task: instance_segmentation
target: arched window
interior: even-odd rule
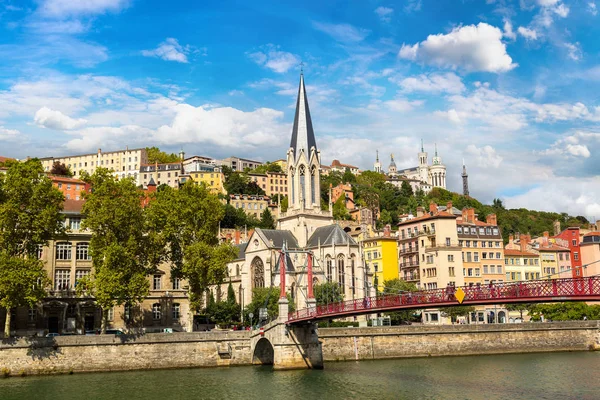
[[[356,293],[356,285],[355,270],[356,258],[355,254],[352,254],[350,258],[351,279],[350,285],[351,287],[353,297]]]
[[[345,271],[344,260],[345,258],[343,254],[339,254],[337,258],[337,262],[338,280],[339,285],[342,287],[342,291],[345,284]]]
[[[251,264],[251,270],[252,288],[261,288],[265,287],[264,266],[263,261],[259,257],[255,257]]]
[[[78,243],[76,246],[76,259],[79,260],[90,260],[91,258],[89,254],[89,243],[85,242],[86,243]]]
[[[326,280],[329,282],[331,282],[333,278],[333,263],[329,255],[327,256],[326,257]]]
[[[238,276],[240,275],[240,268],[239,264],[236,264],[236,268],[235,272],[236,271],[235,275]]]
[[[305,181],[306,170],[304,165],[299,166],[300,187],[300,196],[301,194],[300,203],[304,205],[305,205],[306,197],[306,179]]]
[[[316,177],[317,173],[316,168],[314,165],[311,169],[311,203],[313,204],[317,203],[316,198],[317,198],[315,194],[319,192],[316,186]]]

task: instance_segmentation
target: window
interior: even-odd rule
[[[38,259],[42,259],[43,255],[43,247],[42,245],[38,245],[37,250],[36,252],[37,256]]]
[[[460,226],[457,227],[457,232],[458,234],[462,234],[462,227]]]
[[[479,233],[480,235],[484,235],[485,233],[485,232],[484,228],[479,228]]]
[[[152,310],[153,320],[160,320],[161,318],[161,304],[159,303],[154,303],[152,306]]]
[[[474,262],[479,262],[479,253],[475,253],[473,254],[474,256]]]
[[[484,252],[482,254],[482,259],[487,259],[487,254],[488,253]]]
[[[502,267],[501,265],[497,265],[497,273],[500,274],[502,273]]]
[[[474,240],[473,243],[473,247],[478,247],[478,242]]]
[[[479,277],[480,275],[480,268],[475,268],[475,276]]]
[[[488,274],[489,270],[488,272],[488,267],[489,266],[485,265],[483,267],[483,272],[484,274]]]
[[[161,283],[162,275],[154,275],[153,278],[153,290],[160,290],[161,288]]]
[[[451,244],[450,238],[448,237],[446,237],[446,246],[450,246]]]
[[[178,277],[174,278],[173,279],[173,290],[179,290],[180,288],[180,278],[176,278]]]
[[[70,287],[70,270],[66,269],[57,269],[55,272],[55,290],[68,290]]]
[[[454,255],[449,254],[448,257],[448,262],[454,262]]]
[[[466,241],[465,242],[465,247],[470,247],[470,243],[472,243],[468,240]]]
[[[455,275],[455,271],[454,267],[449,267],[449,277],[454,277]]]
[[[468,252],[466,253],[467,259],[466,261],[468,262],[472,262],[471,252]]]
[[[578,252],[574,252],[574,259],[575,261],[579,260],[579,256]]]
[[[87,243],[78,243],[76,246],[76,260],[90,260],[91,258],[89,254],[89,244]]]
[[[77,286],[78,282],[83,278],[90,275],[90,270],[78,269],[76,270],[75,281],[75,286]]]
[[[501,259],[501,253],[500,252],[496,252],[496,259]]]
[[[32,323],[36,321],[36,319],[37,313],[35,308],[30,308],[28,311],[28,322]]]
[[[470,231],[472,235],[476,235],[477,233],[477,231],[475,227],[471,227],[470,230]]]
[[[114,308],[111,307],[111,308],[107,310],[107,320],[109,321],[113,321],[114,317]]]
[[[70,260],[71,258],[71,243],[58,243],[56,246],[56,260]]]
[[[486,242],[484,241],[481,242],[481,247],[484,248],[486,247]]]
[[[574,239],[572,241],[572,246],[575,247],[577,246],[577,241],[578,240]]]
[[[468,268],[467,270],[468,274],[469,277],[473,276],[473,270],[472,268]]]
[[[180,317],[180,304],[178,303],[173,303],[172,308],[172,319],[174,320],[178,320]]]

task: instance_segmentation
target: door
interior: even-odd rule
[[[50,316],[48,319],[48,327],[49,333],[59,333],[59,318],[56,316]]]

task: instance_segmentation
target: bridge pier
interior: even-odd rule
[[[273,370],[310,369],[323,369],[323,357],[321,344],[318,338],[317,324],[312,322],[292,325],[286,325],[288,313],[288,300],[282,297],[279,301],[279,318],[257,331],[253,331],[251,337],[252,363],[256,365],[273,365]]]

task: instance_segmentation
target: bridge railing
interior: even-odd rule
[[[600,296],[600,275],[591,277],[570,278],[502,283],[496,283],[489,285],[477,285],[460,287],[464,293],[463,304],[478,304],[498,302],[503,303],[514,302],[543,301],[544,299],[565,297],[570,299],[580,297],[584,300],[588,296]],[[339,315],[357,315],[389,309],[418,308],[423,307],[457,305],[458,303],[455,295],[457,287],[451,287],[395,294],[388,294],[328,304],[299,310],[289,314],[289,321],[315,319]]]

